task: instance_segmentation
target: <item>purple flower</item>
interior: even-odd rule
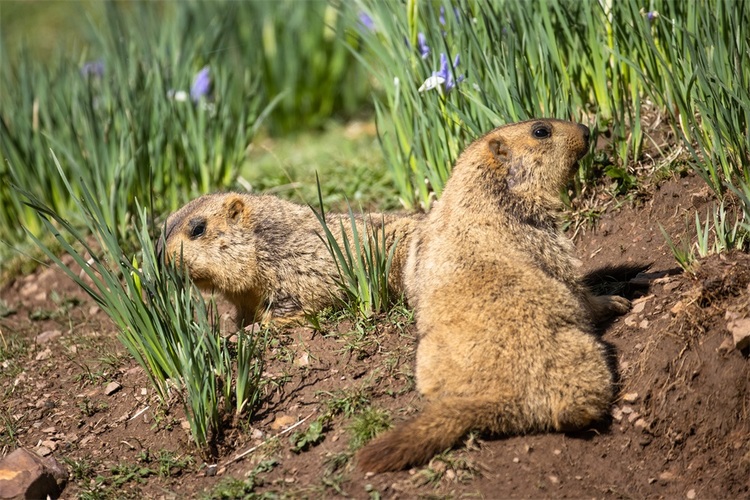
[[[460,63],[460,55],[457,54],[453,62],[452,67],[449,67],[449,63],[448,58],[445,53],[441,53],[440,62],[441,60],[440,69],[434,72],[430,76],[417,91],[421,92],[435,88],[442,88],[442,92],[445,94],[449,93],[456,85],[464,80],[464,75],[460,75],[455,81],[453,75],[455,69]]]
[[[85,63],[81,68],[80,72],[84,76],[95,76],[99,77],[103,76],[104,72],[104,63],[102,60],[98,60]]]
[[[417,42],[418,40],[418,49],[422,59],[426,59],[430,53],[430,48],[427,44],[425,35],[421,32],[419,32]]]
[[[445,13],[445,9],[443,5],[440,8],[439,19],[439,23],[444,26],[446,25]],[[460,20],[460,11],[457,6],[453,8],[454,15],[457,21]]]
[[[191,86],[190,93],[191,99],[195,102],[199,101],[202,98],[208,98],[211,91],[212,83],[209,73],[210,73],[210,68],[206,66],[195,75]]]
[[[653,21],[655,19],[659,16],[658,12],[654,11],[649,11],[646,15],[647,18],[649,22]]]
[[[359,14],[359,20],[360,24],[368,30],[372,32],[376,31],[375,23],[371,17],[365,12],[361,11]]]

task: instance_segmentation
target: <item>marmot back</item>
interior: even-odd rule
[[[613,375],[607,362],[605,348],[592,331],[592,323],[601,315],[626,312],[630,303],[621,297],[592,297],[578,278],[572,244],[558,229],[559,192],[570,177],[577,162],[588,150],[589,129],[581,125],[557,120],[533,120],[497,128],[472,143],[462,152],[440,199],[412,239],[406,274],[407,299],[415,308],[420,340],[417,352],[416,385],[427,401],[422,413],[375,440],[359,452],[359,465],[364,471],[381,472],[424,463],[435,454],[455,445],[470,429],[501,434],[582,428],[607,414],[613,395]]]
[[[301,319],[306,312],[315,312],[334,304],[340,296],[337,267],[320,235],[323,228],[311,209],[272,196],[234,193],[220,193],[202,196],[190,202],[168,218],[164,238],[167,258],[182,258],[192,279],[201,289],[221,292],[236,308],[238,326],[260,321],[264,323],[272,320],[289,321]],[[399,243],[394,253],[389,281],[391,292],[402,293],[402,271],[406,258],[413,221],[420,216],[372,214],[367,217],[368,226],[377,230],[385,223],[386,246]],[[329,227],[341,246],[341,220],[345,233],[351,233],[350,216],[342,214],[325,214]],[[359,233],[363,233],[363,222],[360,218],[357,222]]]

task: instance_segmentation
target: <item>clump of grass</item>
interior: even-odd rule
[[[187,278],[186,270],[167,265],[156,256],[145,210],[138,208],[135,234],[141,249],[140,258],[127,256],[95,198],[85,184],[79,187],[83,197],[78,199],[57,158],[53,155],[61,179],[94,241],[32,194],[26,193],[29,205],[40,215],[42,224],[73,259],[82,272],[76,272],[32,234],[29,235],[55,263],[92,298],[113,321],[120,331],[120,340],[146,372],[162,401],[167,401],[173,393],[182,401],[194,441],[204,451],[215,456],[223,421],[231,414],[237,415],[251,413],[260,396],[259,387],[263,364],[264,336],[238,332],[236,348],[220,335],[218,313],[212,303],[206,303],[200,293]]]
[[[353,417],[349,427],[349,431],[351,435],[349,446],[352,451],[356,451],[363,446],[377,435],[391,427],[391,421],[389,413],[385,410],[372,407],[368,407],[363,411]]]
[[[369,318],[375,314],[386,311],[392,302],[388,285],[388,277],[397,241],[388,246],[386,241],[385,222],[381,223],[379,229],[373,227],[366,214],[355,215],[350,206],[348,212],[348,225],[345,218],[336,220],[339,225],[336,235],[330,227],[324,211],[320,181],[316,178],[318,188],[319,210],[312,209],[321,224],[323,235],[319,235],[327,247],[336,264],[339,277],[339,284],[345,298],[344,304],[353,315]]]

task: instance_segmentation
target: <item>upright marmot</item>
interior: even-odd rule
[[[298,205],[272,196],[234,193],[222,193],[202,196],[190,202],[167,219],[165,234],[158,247],[166,250],[166,257],[178,259],[181,255],[191,278],[201,289],[221,292],[237,309],[237,326],[273,320],[288,321],[300,319],[308,312],[315,312],[335,303],[341,295],[337,282],[338,272],[335,262],[321,237],[323,229],[317,217],[309,207]],[[367,215],[368,232],[380,235],[384,224],[387,248],[396,243],[389,278],[389,289],[397,295],[403,291],[403,271],[413,224],[421,215],[407,216],[381,214]],[[341,223],[352,244],[351,223],[348,214],[326,214],[327,225],[342,248]],[[364,237],[364,220],[358,217],[357,226],[360,237]]]
[[[422,413],[376,439],[360,451],[358,458],[362,470],[376,472],[396,470],[428,461],[435,454],[453,446],[471,429],[501,434],[582,428],[607,414],[613,395],[613,379],[604,346],[592,332],[592,322],[603,315],[627,312],[630,302],[618,296],[592,297],[577,275],[572,243],[559,231],[556,213],[561,207],[559,192],[568,181],[578,160],[588,151],[589,131],[585,126],[564,121],[543,119],[502,126],[477,139],[461,154],[442,195],[412,239],[406,270],[406,297],[415,308],[419,337],[416,372],[417,387],[428,401]]]

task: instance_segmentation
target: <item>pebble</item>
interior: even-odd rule
[[[649,321],[646,319],[644,319],[639,323],[639,327],[642,329],[647,329],[649,325]]]
[[[665,471],[659,474],[659,480],[665,481],[669,481],[674,480],[675,476],[672,472],[668,471]]]
[[[678,315],[680,313],[684,310],[684,304],[680,299],[670,310],[671,314],[674,316]]]
[[[631,311],[633,314],[637,314],[642,313],[645,308],[646,302],[647,301],[643,300],[642,301],[635,303],[634,304]]]
[[[689,489],[686,495],[687,499],[692,500],[696,498],[696,493],[695,489]]]
[[[639,419],[635,421],[634,425],[637,429],[644,430],[644,431],[648,428],[648,424],[647,423],[643,418],[639,418]]]
[[[551,475],[550,474],[549,479],[552,484],[557,484],[559,483],[559,479],[557,476]]]
[[[618,422],[622,421],[623,414],[622,410],[618,407],[614,407],[612,413],[612,417]]]
[[[58,446],[56,442],[51,440],[45,440],[41,442],[42,447],[43,447],[47,448],[52,451],[56,450]]]
[[[513,463],[519,463],[520,461],[521,460],[517,457],[515,457],[512,459]]]
[[[638,401],[639,396],[637,392],[631,392],[623,395],[622,398],[623,401],[630,404],[634,403]]]
[[[52,450],[44,446],[40,446],[36,448],[36,453],[43,457],[44,457],[48,456],[52,454]]]
[[[30,283],[23,286],[23,287],[20,291],[20,295],[27,298],[34,294],[38,291],[39,287],[37,283]]]
[[[279,430],[293,424],[297,421],[295,417],[288,415],[279,415],[271,424],[271,428],[274,430]]]
[[[63,333],[59,330],[50,330],[41,333],[35,337],[35,342],[38,344],[43,344],[59,338]]]
[[[748,347],[750,347],[750,318],[744,318],[742,319],[736,319],[727,324],[727,328],[732,334],[734,345],[737,350],[743,350]]]
[[[633,408],[630,406],[627,405],[622,407],[622,413],[625,414],[630,415],[632,412],[633,414]]]
[[[36,355],[35,360],[39,361],[43,361],[48,360],[52,355],[52,351],[48,348],[46,348],[42,351],[41,351]]]
[[[121,389],[123,387],[118,383],[114,381],[112,382],[111,382],[105,387],[104,392],[105,395],[109,396],[115,393]]]
[[[554,455],[560,456],[559,455],[561,454],[561,450],[560,449],[556,449],[553,451]]]

